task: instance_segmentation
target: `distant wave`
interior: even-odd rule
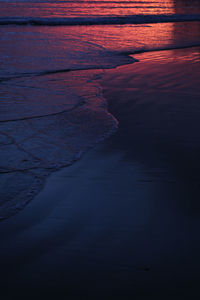
[[[135,15],[127,16],[105,17],[85,17],[63,18],[45,18],[23,17],[4,17],[0,18],[0,25],[24,25],[47,26],[59,26],[66,25],[64,26],[83,25],[101,25],[124,24],[137,24],[158,23],[173,22],[196,21],[200,21],[200,14],[193,14],[189,15],[181,14],[175,14],[171,15]]]

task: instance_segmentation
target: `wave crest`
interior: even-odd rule
[[[47,26],[59,26],[66,25],[64,26],[85,25],[97,25],[130,24],[137,24],[158,23],[173,22],[196,21],[200,21],[200,14],[193,14],[189,15],[179,14],[173,15],[134,15],[128,16],[106,17],[87,17],[89,18],[84,17],[64,18],[45,18],[23,17],[6,17],[0,18],[0,25],[26,25]]]

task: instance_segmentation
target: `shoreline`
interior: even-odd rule
[[[101,137],[92,145],[90,145],[85,149],[76,155],[72,161],[67,164],[62,166],[62,164],[54,169],[49,168],[42,170],[36,170],[36,174],[34,174],[34,168],[32,169],[30,168],[19,170],[16,169],[16,173],[19,173],[19,175],[22,175],[24,171],[31,171],[33,170],[33,174],[28,174],[35,176],[36,183],[37,181],[41,181],[40,185],[37,189],[37,184],[33,186],[27,194],[30,199],[29,201],[24,200],[25,202],[20,209],[13,207],[14,213],[9,213],[5,216],[0,217],[0,221],[6,220],[17,213],[25,207],[29,202],[33,200],[38,193],[42,190],[45,184],[48,177],[53,173],[68,167],[77,161],[77,157],[81,156],[82,154],[81,152],[85,153],[91,149],[95,147],[95,145],[105,140],[109,137],[114,133],[116,129],[114,125],[112,130],[111,128],[105,135]],[[154,52],[178,50],[181,50],[194,48],[199,49],[198,45],[187,45],[180,48],[174,47],[176,48],[171,48],[147,50],[136,51],[135,53],[122,53],[130,58],[133,62],[128,62],[116,67],[109,69],[103,69],[103,72],[108,74],[114,70],[122,67],[122,68],[141,61],[134,57],[140,56],[138,57],[145,55],[145,53],[153,52],[154,56]],[[106,108],[105,115],[112,118],[114,124],[115,120],[117,125],[118,121],[113,114],[111,114]],[[49,115],[44,115],[43,118],[50,116],[59,115],[70,112],[69,110],[65,112],[65,111]],[[101,74],[99,78],[97,73],[97,79],[93,79],[100,83],[98,89],[102,90],[101,85],[105,80],[100,81]],[[1,123],[8,122],[10,123],[18,121],[26,121],[26,117],[25,119],[20,119],[5,121],[1,121]],[[91,71],[91,74],[96,71],[97,72],[102,69],[90,69],[88,70],[81,70],[84,72]],[[99,99],[104,102],[105,107],[107,107],[107,103],[105,98],[97,95]],[[41,179],[37,172],[44,173],[49,173],[48,175],[44,175]],[[27,120],[36,119],[41,119],[41,116],[37,116]],[[11,174],[15,172],[7,171],[9,172],[2,172],[2,174]],[[35,193],[35,189],[39,191]],[[36,194],[33,196],[31,195]],[[26,161],[26,159],[23,160]],[[17,203],[16,206],[17,208]]]
[[[198,204],[199,186],[195,185],[199,178],[200,163],[198,159],[199,147],[198,134],[192,129],[197,128],[199,107],[197,101],[199,89],[196,83],[199,65],[190,62],[195,60],[194,53],[189,61],[180,60],[194,50],[174,50],[178,53],[168,49],[168,53],[140,54],[144,58],[139,63],[119,67],[111,70],[107,70],[100,81],[103,87],[103,94],[108,102],[108,110],[119,120],[119,130],[112,136],[88,152],[76,163],[49,176],[43,190],[18,214],[2,222],[0,227],[1,243],[0,254],[3,276],[1,284],[20,289],[44,289],[50,293],[59,290],[72,299],[79,299],[83,296],[93,299],[110,299],[118,297],[149,297],[149,299],[159,299],[165,297],[179,297],[197,295],[200,262],[198,244],[199,208]],[[188,84],[183,92],[181,84],[184,79]],[[173,59],[177,55],[179,61]],[[188,96],[191,100],[188,106]],[[176,80],[174,85],[174,72]]]

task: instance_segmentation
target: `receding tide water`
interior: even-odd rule
[[[0,92],[1,96],[0,111],[0,123],[1,187],[0,196],[1,200],[0,217],[5,218],[13,214],[21,208],[36,195],[43,185],[45,177],[51,172],[59,168],[70,164],[79,158],[84,151],[110,134],[117,128],[117,120],[107,111],[106,101],[102,96],[100,87],[96,80],[101,76],[103,69],[114,68],[120,65],[134,63],[135,59],[127,55],[137,52],[199,45],[199,30],[200,10],[199,1],[53,1],[1,1],[0,20]]]

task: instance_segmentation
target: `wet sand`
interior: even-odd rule
[[[0,251],[1,275],[1,287],[12,300],[18,293],[43,299],[49,295],[63,296],[68,299],[186,299],[198,297],[198,287],[200,264],[199,254],[200,246],[199,229],[200,199],[200,163],[199,154],[200,147],[199,130],[200,126],[199,79],[199,48],[147,53],[135,56],[140,62],[106,71],[101,81],[103,95],[108,102],[108,110],[119,120],[119,130],[111,137],[86,154],[82,159],[73,165],[51,175],[41,193],[22,211],[15,216],[2,222],[0,228],[1,244]]]

